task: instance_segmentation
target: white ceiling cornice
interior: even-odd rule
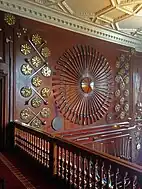
[[[0,0],[0,10],[18,15],[24,17],[38,21],[48,24],[52,25],[68,30],[96,38],[115,43],[134,48],[138,51],[142,52],[142,44],[141,40],[135,37],[128,34],[123,33],[98,25],[88,22],[70,15],[66,15],[65,13],[62,13],[40,5],[35,5],[37,4],[24,0]]]

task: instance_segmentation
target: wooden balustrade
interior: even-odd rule
[[[130,162],[123,160],[108,154],[97,151],[96,150],[92,151],[86,147],[77,143],[68,140],[63,138],[57,137],[51,135],[27,126],[18,123],[14,123],[14,143],[15,147],[19,148],[37,160],[41,164],[49,169],[53,175],[63,180],[68,184],[73,186],[74,188],[83,189],[93,189],[97,188],[106,189],[120,189],[118,188],[127,189],[142,189],[142,168],[139,166]]]
[[[39,130],[34,129],[34,130],[29,127],[25,127],[25,126],[19,124],[15,124],[14,135],[14,145],[18,147],[30,155],[35,159],[45,166],[45,167],[50,168],[50,162],[53,158],[52,153],[52,142],[54,141],[51,142],[52,139],[51,136],[44,133],[37,131]]]

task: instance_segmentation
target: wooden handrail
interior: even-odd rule
[[[19,128],[22,128],[20,129],[24,128],[30,131],[31,132],[32,132],[36,131],[37,133],[45,135],[49,137],[53,137],[54,136],[50,133],[48,133],[42,130],[37,129],[39,128],[32,127],[27,124],[20,122],[16,120],[13,122],[10,123],[13,124]]]

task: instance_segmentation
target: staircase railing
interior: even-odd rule
[[[66,183],[73,186],[74,188],[83,189],[90,189],[101,188],[117,189],[121,188],[124,189],[142,189],[142,167],[132,163],[112,156],[108,154],[99,152],[94,150],[93,152],[86,147],[81,145],[77,143],[73,143],[66,139],[62,139],[59,137],[55,137],[42,131],[35,129],[31,128],[28,126],[17,123],[13,123],[14,127],[14,146],[21,149],[25,152],[31,156],[50,171],[52,175],[61,179]]]

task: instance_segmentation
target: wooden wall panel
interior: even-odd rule
[[[80,128],[83,126],[76,124],[72,123],[64,118],[57,108],[55,102],[52,89],[52,83],[53,75],[55,71],[55,67],[59,58],[61,57],[66,50],[71,48],[77,45],[87,45],[91,46],[103,55],[107,60],[112,70],[112,75],[114,82],[113,92],[114,92],[112,101],[107,113],[102,119],[93,124],[96,125],[126,121],[130,115],[128,110],[128,115],[122,119],[116,115],[115,110],[115,105],[119,103],[120,99],[115,97],[115,91],[119,88],[120,84],[116,84],[115,78],[119,71],[125,71],[116,68],[116,63],[118,59],[123,58],[123,55],[128,58],[121,62],[130,64],[132,58],[127,62],[129,55],[131,55],[130,48],[108,42],[101,40],[89,37],[69,31],[52,26],[41,23],[31,20],[16,16],[15,15],[16,22],[11,25],[6,25],[6,30],[14,32],[11,36],[14,44],[10,46],[10,50],[13,50],[13,52],[10,56],[12,60],[11,65],[9,68],[12,74],[9,77],[11,85],[11,89],[14,90],[14,96],[12,91],[10,91],[11,96],[13,100],[12,101],[15,105],[12,110],[14,115],[13,119],[21,121],[20,114],[21,111],[30,107],[30,112],[32,109],[32,115],[30,119],[23,122],[28,123],[31,118],[35,117],[41,118],[39,113],[41,108],[50,107],[51,114],[47,119],[41,119],[46,121],[46,124],[41,126],[42,129],[50,132],[54,131],[51,126],[53,120],[57,115],[62,117],[63,126],[60,131],[76,128]],[[41,72],[37,74],[42,78],[42,83],[40,87],[35,89],[40,91],[44,87],[50,87],[51,93],[47,100],[48,100],[48,106],[43,104],[38,108],[32,108],[30,104],[31,104],[31,99],[28,105],[25,105],[25,100],[31,98],[24,98],[20,92],[21,88],[26,86],[30,87],[32,86],[31,81],[32,78],[31,75],[24,75],[21,71],[21,67],[23,64],[27,64],[27,59],[31,60],[34,56],[38,55],[38,54],[28,40],[28,36],[30,40],[32,40],[32,36],[39,35],[44,43],[43,47],[48,47],[51,52],[51,55],[45,59],[51,69],[52,73],[51,77],[43,77]],[[21,51],[21,46],[26,44],[29,46],[30,54],[24,55]],[[131,87],[128,83],[127,88],[130,94],[126,99],[128,104],[131,97]],[[107,115],[112,116],[111,120],[107,121]],[[23,48],[23,53],[26,50]],[[39,50],[37,44],[36,48]],[[33,74],[36,71],[32,71]],[[32,89],[32,95],[34,92]],[[36,96],[40,97],[36,94],[34,97]],[[27,46],[22,46],[26,48]]]

